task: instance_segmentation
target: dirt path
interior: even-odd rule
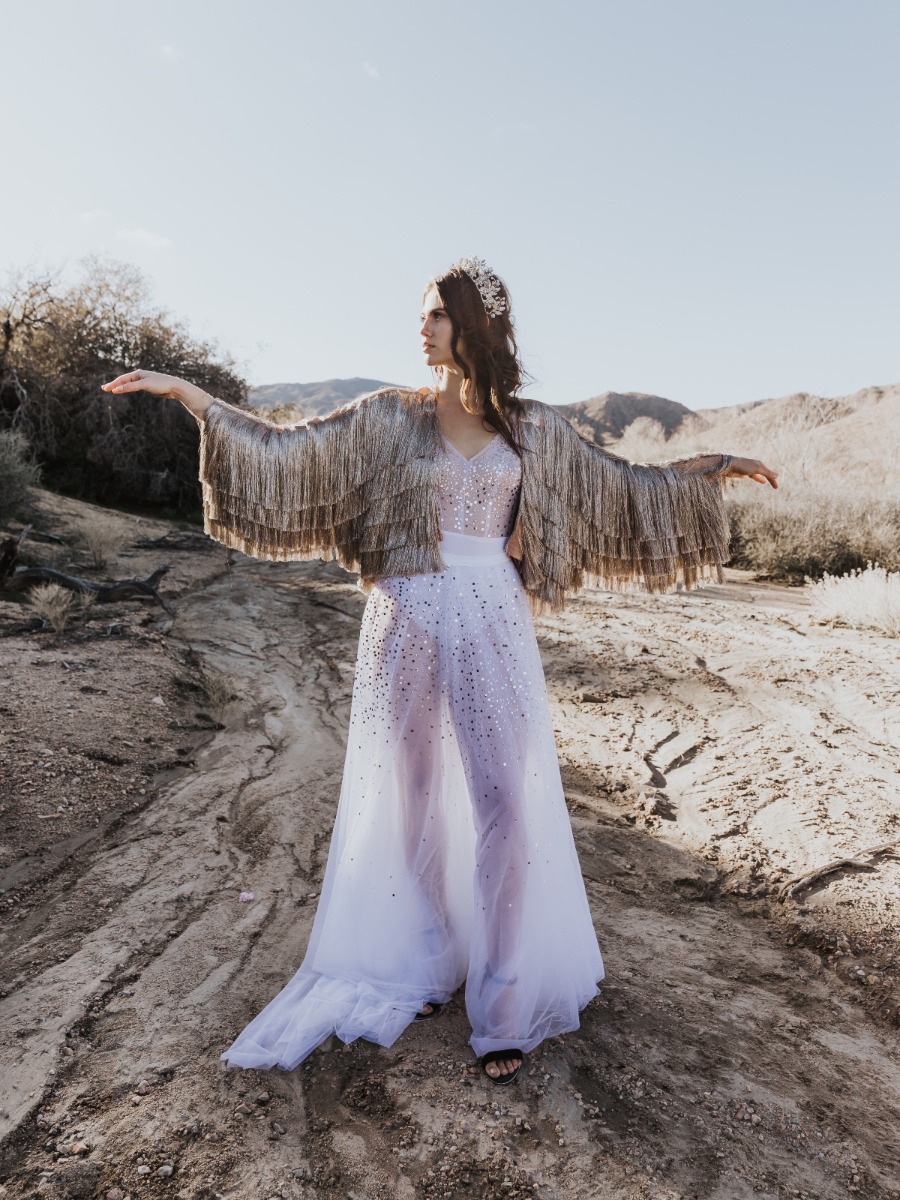
[[[172,635],[229,679],[234,694],[221,729],[153,799],[67,853],[77,867],[77,896],[103,898],[89,929],[48,962],[26,971],[31,944],[50,936],[59,898],[48,875],[44,906],[4,933],[18,964],[0,1002],[3,1055],[3,1196],[113,1196],[360,1198],[526,1197],[566,1198],[900,1197],[900,1056],[896,1039],[897,861],[885,856],[868,871],[842,871],[787,906],[773,897],[779,882],[842,853],[895,835],[899,672],[892,642],[810,624],[798,594],[735,583],[723,591],[659,598],[589,595],[539,628],[572,820],[609,976],[576,1033],[543,1045],[512,1094],[484,1083],[472,1069],[465,1015],[458,997],[441,1020],[412,1028],[393,1048],[326,1046],[291,1074],[225,1071],[217,1055],[299,965],[310,926],[339,788],[362,596],[339,568],[322,564],[274,566],[246,561],[181,598]]]

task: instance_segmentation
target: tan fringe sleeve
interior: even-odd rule
[[[529,506],[529,512],[540,511],[527,535],[539,544],[534,566],[542,559],[549,582],[544,600],[555,607],[564,592],[592,583],[617,591],[639,585],[653,592],[667,591],[680,584],[688,588],[708,579],[722,581],[721,565],[728,560],[729,532],[722,482],[734,459],[728,455],[705,455],[663,464],[639,464],[620,458],[580,435],[568,421],[548,405],[542,405],[540,455],[547,458],[540,478],[545,482],[545,503]]]
[[[325,417],[314,417],[293,426],[281,426],[216,399],[201,423],[200,467],[205,531],[216,540],[253,557],[276,561],[335,557],[354,570],[358,551],[358,519],[364,506],[364,487],[373,468],[372,435],[380,392],[345,405]]]

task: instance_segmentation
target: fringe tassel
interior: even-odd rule
[[[441,571],[439,514],[434,482],[439,434],[434,395],[387,387],[344,406],[329,415],[282,427],[216,399],[201,425],[201,476],[206,533],[224,544],[251,556],[276,561],[334,558],[350,571],[359,571],[364,591],[379,577]],[[524,460],[518,525],[523,553],[518,567],[534,612],[560,610],[566,595],[590,584],[619,591],[642,586],[653,593],[721,578],[721,564],[727,560],[729,535],[721,481],[734,459],[726,455],[699,456],[667,464],[633,464],[606,451],[580,435],[552,406],[526,400],[517,429]]]
[[[531,401],[521,428],[526,452],[521,505],[522,579],[537,612],[560,609],[565,595],[590,584],[612,590],[629,590],[639,585],[654,593],[722,578],[721,564],[728,559],[729,533],[722,482],[734,458],[728,455],[697,456],[667,464],[635,464],[610,453],[579,434],[555,409]]]

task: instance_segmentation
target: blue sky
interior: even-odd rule
[[[144,270],[157,303],[238,357],[253,385],[359,375],[413,384],[429,383],[417,336],[422,286],[431,275],[463,255],[482,255],[509,283],[525,365],[538,380],[530,393],[549,402],[572,402],[609,389],[654,392],[699,408],[805,390],[834,395],[900,380],[900,5],[893,0],[596,0],[585,4],[467,1],[450,4],[161,0],[152,3],[43,0],[4,8],[4,185],[0,191],[0,272],[33,264],[75,275],[79,257],[101,251]]]

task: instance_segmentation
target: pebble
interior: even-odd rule
[[[90,1148],[86,1143],[78,1141],[71,1144],[67,1147],[68,1153],[72,1155],[79,1155],[88,1153]]]
[[[139,1083],[135,1089],[135,1093],[142,1096],[147,1094],[152,1090],[146,1079],[141,1079]]]
[[[151,1174],[151,1168],[143,1163],[142,1165],[138,1166],[137,1171],[138,1175],[144,1176]]]
[[[124,1192],[118,1187],[111,1187],[106,1194],[106,1200],[124,1200]]]
[[[173,1173],[174,1169],[173,1165],[169,1163],[165,1163],[157,1169],[157,1175],[162,1178],[170,1177]]]

